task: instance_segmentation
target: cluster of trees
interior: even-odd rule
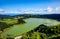
[[[30,39],[35,39],[33,38],[38,39],[56,39],[60,38],[60,36],[58,36],[59,33],[60,35],[60,25],[51,26],[47,26],[43,24],[40,24],[42,25],[38,25],[40,26],[24,34],[22,38],[25,39],[23,38]],[[52,37],[50,38],[48,37],[53,35],[58,35],[56,37]]]
[[[25,23],[27,23],[21,18],[17,20],[19,21],[17,22],[18,24]]]
[[[50,35],[53,34],[60,34],[60,25],[51,26],[47,26],[43,24],[40,24],[42,25],[38,25],[40,26],[36,28],[35,31],[37,31],[38,29],[38,31],[43,33],[50,34]]]
[[[21,39],[47,39],[47,38],[46,34],[41,33],[37,31],[38,32],[29,33],[25,33]]]
[[[3,31],[4,29],[9,27],[13,25],[14,24],[8,24],[4,22],[0,22],[0,31]]]

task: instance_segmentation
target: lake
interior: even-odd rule
[[[47,25],[47,26],[60,24],[60,22],[55,20],[49,19],[37,18],[27,18],[29,19],[25,19],[23,20],[27,23],[23,24],[14,25],[13,27],[12,27],[5,29],[3,33],[1,34],[4,36],[8,37],[8,35],[12,36],[13,37],[20,35],[29,31],[37,27],[41,24],[43,24]]]

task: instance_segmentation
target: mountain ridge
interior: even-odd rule
[[[6,15],[0,14],[0,18],[10,17],[14,17],[12,16],[16,17],[21,16],[25,17],[29,17],[36,18],[34,17],[39,18],[44,18],[55,19],[60,21],[60,14],[41,14],[43,15],[39,14],[23,14],[11,15]]]

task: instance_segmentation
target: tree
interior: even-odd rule
[[[4,22],[0,22],[0,31],[2,31],[7,28],[11,26],[11,25],[14,26],[12,24],[8,24]]]
[[[21,18],[19,19],[18,20],[18,24],[25,23],[25,21]]]
[[[0,22],[0,30],[3,31],[3,28],[4,30],[7,26],[8,25],[4,22]]]

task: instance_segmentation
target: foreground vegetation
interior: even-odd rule
[[[24,34],[23,35],[22,39],[60,39],[60,24],[58,25],[49,27],[43,24],[40,25],[40,26],[35,29],[28,32]]]
[[[52,26],[47,26],[43,24],[40,25],[36,28],[32,30],[22,34],[21,36],[23,37],[20,39],[60,39],[60,24]],[[11,36],[7,35],[10,36],[5,39],[14,39],[14,37],[10,37]],[[0,38],[3,39],[5,38]],[[2,37],[2,36],[1,35],[1,37]]]

